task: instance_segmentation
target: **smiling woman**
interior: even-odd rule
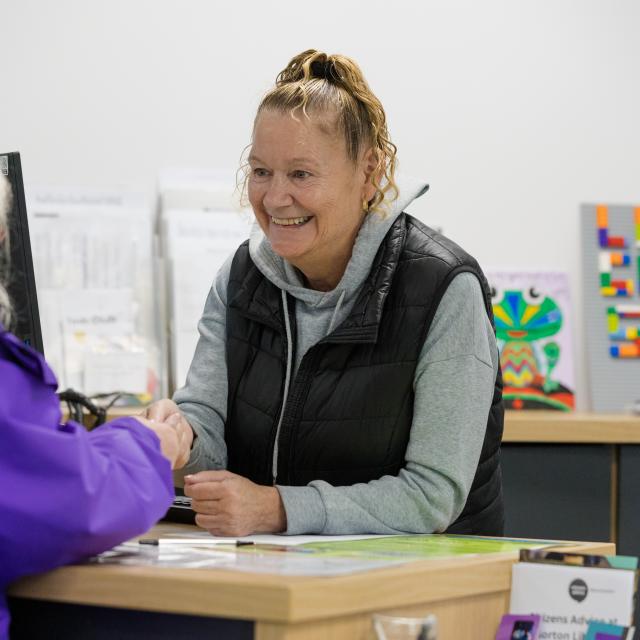
[[[353,245],[366,213],[361,204],[370,200],[375,190],[370,178],[375,167],[375,156],[371,148],[363,150],[355,163],[348,158],[343,138],[327,135],[317,123],[307,118],[295,119],[289,114],[264,109],[256,120],[250,162],[251,172],[248,182],[249,199],[257,220],[275,253],[287,260],[304,274],[311,288],[326,291],[333,289],[338,283],[351,256]]]
[[[259,532],[348,534],[444,531],[493,535],[502,534],[503,512],[499,457],[503,418],[501,384],[488,285],[476,261],[458,246],[404,212],[405,207],[428,189],[423,182],[395,181],[395,148],[389,138],[383,107],[368,86],[358,66],[350,58],[307,50],[292,59],[258,107],[248,161],[246,189],[257,222],[248,241],[239,247],[217,275],[199,325],[200,337],[184,389],[150,407],[146,416],[157,420],[178,419],[182,445],[178,466],[184,465],[185,494],[191,497],[199,525],[218,535],[242,535]]]
[[[396,148],[388,138],[385,115],[382,106],[370,90],[356,64],[345,56],[330,56],[310,50],[296,56],[279,76],[275,87],[262,100],[255,122],[249,165],[248,187],[249,199],[257,220],[276,253],[302,271],[311,289],[329,291],[337,285],[351,256],[354,242],[366,214],[382,203],[386,191],[398,194],[393,178]]]

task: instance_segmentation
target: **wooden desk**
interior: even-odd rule
[[[210,637],[267,640],[324,640],[328,638],[358,640],[372,639],[371,618],[372,612],[386,612],[411,616],[433,613],[438,617],[439,638],[462,640],[493,640],[500,618],[508,609],[512,565],[516,560],[517,553],[502,553],[484,556],[416,562],[405,566],[328,578],[288,577],[217,570],[94,565],[65,567],[46,574],[22,580],[11,588],[12,606],[20,623],[34,624],[34,617],[43,617],[43,607],[53,620],[40,619],[40,624],[57,630],[65,639],[88,637],[82,616],[103,616],[110,628],[97,624],[90,638],[100,640],[100,628],[111,637],[129,638],[124,627],[137,619],[136,638],[149,637],[151,628],[154,638]],[[607,543],[576,543],[575,550],[591,553],[614,553],[614,545]],[[162,626],[141,626],[142,617],[152,625],[154,617],[163,619]],[[91,605],[90,609],[66,606],[62,604]],[[59,604],[43,606],[38,599]]]
[[[562,443],[599,444],[640,444],[640,416],[616,414],[569,413],[545,411],[506,411],[503,443]]]

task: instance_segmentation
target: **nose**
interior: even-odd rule
[[[263,200],[264,207],[268,210],[273,210],[284,207],[290,206],[293,202],[293,198],[290,192],[290,186],[286,176],[280,176],[276,174],[269,181],[264,193]]]

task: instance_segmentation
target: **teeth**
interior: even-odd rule
[[[309,220],[310,216],[309,217],[287,218],[277,218],[271,217],[272,222],[275,224],[284,226],[297,225],[301,224]]]

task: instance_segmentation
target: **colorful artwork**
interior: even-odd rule
[[[504,385],[503,396],[507,409],[551,409],[567,411],[574,409],[574,377],[572,356],[571,333],[569,322],[570,304],[568,279],[566,273],[554,272],[495,271],[487,273],[492,292],[492,303]]]
[[[629,275],[629,269],[625,269],[624,279],[611,279],[612,268],[627,268],[631,266],[631,255],[627,252],[610,252],[606,249],[613,247],[628,249],[632,243],[623,236],[609,236],[609,213],[607,205],[596,205],[597,240],[600,248],[599,261],[600,283],[600,294],[605,297],[624,297],[629,298],[634,295],[634,280]],[[618,305],[606,307],[609,341],[620,343],[609,345],[609,356],[616,358],[640,358],[640,326],[623,326],[620,320],[631,318],[636,319],[640,318],[640,305]],[[636,247],[640,247],[640,206],[633,210],[634,240]],[[637,260],[638,285],[640,288],[640,251]]]
[[[633,319],[640,320],[640,305],[618,305],[607,308],[607,322],[610,341],[620,341],[620,344],[615,344],[610,346],[610,356],[618,358],[636,358],[640,357],[640,325],[630,325],[622,326],[620,320]]]
[[[640,412],[640,291],[640,206],[604,204],[586,204],[581,207],[581,232],[583,279],[583,319],[585,326],[585,339],[592,411],[605,413],[626,412]]]
[[[609,236],[608,208],[604,205],[597,205],[596,210],[597,234],[598,243],[601,250],[599,256],[600,286],[600,294],[606,297],[631,297],[634,292],[634,284],[633,279],[629,278],[613,280],[611,274],[613,267],[625,267],[631,264],[630,254],[623,252],[611,252],[607,250],[613,247],[625,249],[629,246],[624,236]],[[636,238],[640,241],[640,208],[635,213]]]

